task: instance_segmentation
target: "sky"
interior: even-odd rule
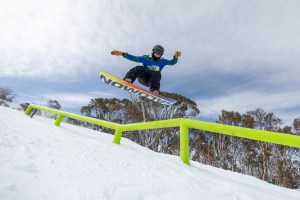
[[[181,161],[179,156],[169,155],[152,151],[133,142],[123,137],[119,145],[113,144],[114,135],[64,123],[58,127],[54,125],[54,120],[38,116],[31,118],[18,111],[0,106],[0,153],[0,199],[11,200],[22,200],[26,199],[35,200],[58,200],[65,199],[80,200],[84,199],[93,200],[117,200],[121,199],[136,200],[179,200],[183,199],[196,200],[202,199],[221,200],[243,199],[248,200],[266,199],[279,200],[300,200],[299,191],[274,185],[251,176],[217,168],[190,160],[190,165],[186,165]]]
[[[17,93],[19,102],[45,102],[49,99],[59,100],[63,110],[78,112],[82,106],[87,105],[91,98],[129,98],[128,94],[105,84],[98,78],[99,71],[103,70],[121,78],[131,68],[139,64],[109,54],[113,50],[119,50],[135,55],[150,54],[154,45],[159,44],[165,48],[164,58],[171,59],[177,49],[183,54],[176,65],[165,67],[162,72],[161,90],[181,94],[195,101],[200,111],[199,119],[215,121],[223,109],[242,113],[262,107],[266,112],[272,112],[290,126],[294,119],[300,117],[300,69],[298,65],[300,58],[300,1],[296,0],[250,0],[220,0],[216,1],[202,0],[197,1],[189,0],[145,0],[141,1],[127,0],[42,0],[13,0],[0,2],[0,87],[9,87]]]

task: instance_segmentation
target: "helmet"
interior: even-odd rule
[[[153,53],[155,53],[162,56],[164,52],[164,48],[160,45],[155,45],[153,48]]]

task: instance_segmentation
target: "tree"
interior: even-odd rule
[[[8,88],[4,88],[0,87],[0,105],[2,105],[8,107],[8,103],[6,102],[10,102],[10,103],[14,101],[14,100],[17,96],[14,92],[14,91]]]
[[[20,106],[21,110],[25,111],[30,104],[28,103],[24,103],[20,104]]]
[[[197,104],[192,100],[179,94],[164,92],[160,92],[163,96],[171,98],[177,100],[177,103],[171,106],[168,106],[157,103],[142,97],[143,98],[136,97],[132,95],[132,101],[137,108],[137,109],[142,111],[143,116],[142,121],[150,121],[167,119],[178,118],[190,118],[195,116],[199,114],[200,112],[197,107]],[[155,151],[162,152],[166,153],[167,152],[171,154],[178,155],[179,133],[178,128],[170,128],[164,129],[147,130],[145,134],[140,134],[136,137],[144,137],[138,140],[142,142],[141,145],[145,146]]]
[[[295,134],[300,135],[300,118],[298,118],[294,120],[293,124],[293,128],[295,132]]]
[[[86,116],[92,117],[122,124],[142,122],[145,121],[150,121],[183,117],[191,117],[195,116],[200,112],[197,108],[196,103],[189,99],[183,96],[178,94],[162,92],[162,95],[178,100],[177,104],[170,106],[163,105],[156,102],[154,102],[142,97],[142,98],[132,95],[131,100],[125,99],[120,100],[115,98],[111,99],[98,98],[92,99],[88,105],[81,108],[81,113]],[[123,136],[137,143],[147,147],[155,151],[178,155],[179,153],[178,149],[179,141],[179,133],[178,128],[170,128],[164,129],[146,130],[146,134],[142,131],[132,131],[123,133]],[[86,124],[84,125],[88,127],[110,133],[114,133],[112,130],[97,126]]]
[[[81,107],[81,113],[86,116],[104,120],[112,122],[123,123],[129,123],[138,122],[137,118],[141,118],[141,111],[139,111],[134,105],[133,107],[133,103],[126,99],[121,100],[116,98],[109,99],[103,98],[95,98],[90,101],[89,105]],[[86,127],[88,127],[92,128],[96,130],[101,130],[109,133],[113,133],[114,132],[110,129],[105,128],[94,125],[85,124]]]
[[[214,161],[216,165],[225,169],[231,168],[232,171],[235,171],[237,166],[237,159],[239,155],[239,151],[240,147],[238,144],[239,144],[240,139],[232,136],[228,136],[221,134],[213,134],[212,146],[214,155],[215,157]],[[241,123],[241,116],[238,112],[222,110],[218,120],[217,123],[225,124],[235,126],[239,126]]]
[[[48,100],[46,106],[50,108],[59,110],[61,107],[61,106],[57,100]],[[39,110],[36,113],[36,115],[40,115],[48,118],[56,119],[57,115],[55,114],[50,113]]]
[[[253,128],[261,130],[272,131],[276,131],[280,130],[280,125],[282,124],[282,120],[275,116],[274,113],[266,113],[263,109],[259,108],[255,109],[257,110],[247,112],[243,117],[244,121],[242,122],[247,126],[253,126],[248,128]],[[259,162],[260,171],[258,169],[258,173],[261,179],[266,180],[268,179],[267,175],[268,163],[270,163],[270,158],[273,146],[274,145],[264,142],[256,141],[258,142],[252,142],[252,144],[248,145],[249,150],[252,151],[255,157],[251,157],[251,158],[255,158],[254,162]],[[257,166],[257,163],[254,164]]]
[[[60,110],[61,106],[57,100],[48,100],[47,103],[47,107],[55,109]]]

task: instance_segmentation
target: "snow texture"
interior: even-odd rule
[[[299,191],[284,188],[269,184],[253,177],[219,169],[193,162],[188,166],[179,161],[179,157],[156,153],[138,145],[122,137],[121,145],[112,144],[113,136],[105,133],[98,132],[88,129],[63,123],[60,127],[56,127],[53,120],[36,116],[32,119],[21,112],[0,106],[0,200],[48,200],[65,199],[80,200],[84,199],[91,200],[95,199],[108,200],[114,199],[145,200],[165,199],[169,200],[178,199],[234,200],[255,200],[259,199],[268,200],[300,200],[300,195]]]

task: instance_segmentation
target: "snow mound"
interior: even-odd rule
[[[91,200],[122,199],[157,199],[176,200],[189,199],[230,200],[234,199],[253,200],[262,199],[283,200],[300,199],[299,191],[284,188],[272,185],[252,177],[203,165],[192,161],[190,167],[179,161],[179,157],[155,153],[122,137],[121,145],[112,144],[113,136],[105,133],[97,132],[92,130],[63,123],[60,127],[56,127],[53,120],[36,116],[32,119],[21,112],[0,106],[0,199],[11,200],[70,199],[74,200],[85,199]]]

